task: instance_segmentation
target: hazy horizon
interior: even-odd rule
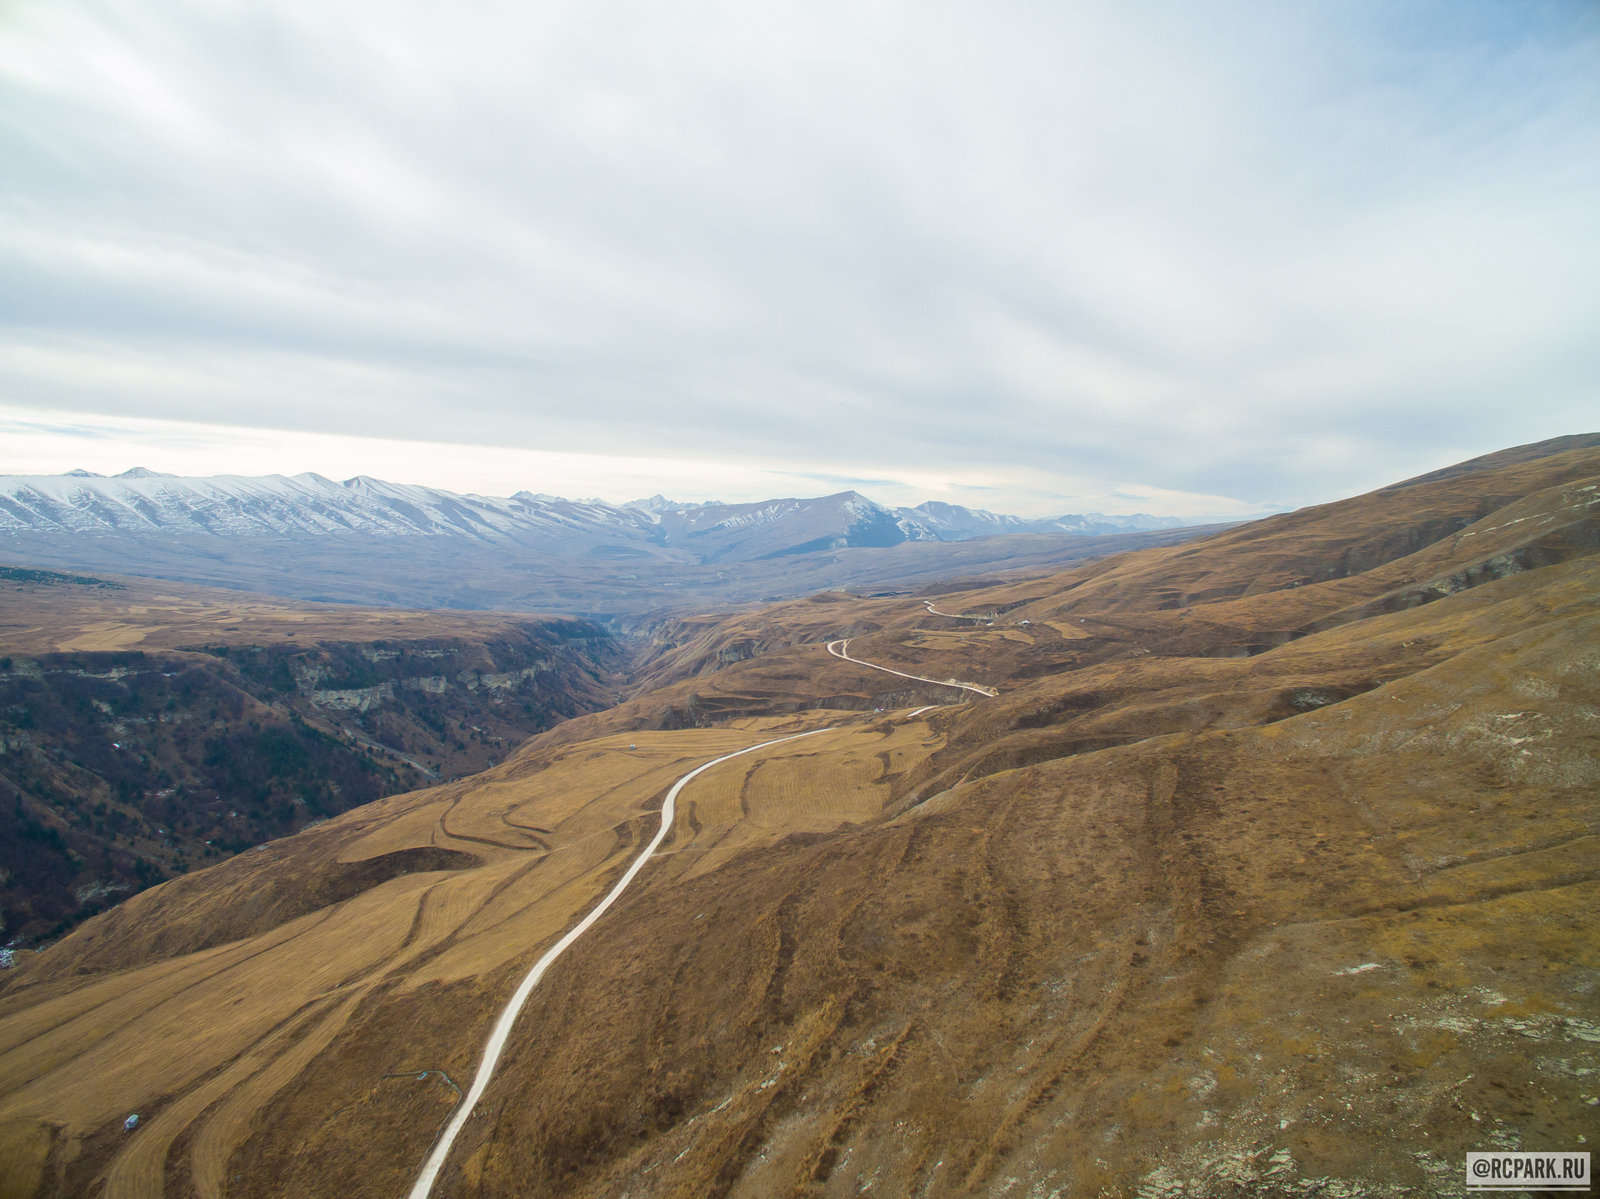
[[[1086,0],[1058,6],[872,5],[484,5],[449,12],[408,0],[127,5],[123,0],[17,0],[0,20],[0,469],[57,470],[135,462],[176,473],[258,472],[287,462],[337,478],[360,472],[459,490],[635,495],[695,489],[734,501],[850,486],[899,505],[931,499],[1030,516],[1080,510],[1247,514],[1326,501],[1497,449],[1589,426],[1600,388],[1600,7],[1569,3],[1249,5],[1226,0],[1148,10]]]
[[[121,471],[90,471],[81,467],[60,471],[0,471],[0,478],[25,479],[83,478],[113,480],[160,478],[197,481],[286,479],[291,480],[310,475],[333,485],[347,486],[363,478],[403,487],[424,487],[464,497],[488,500],[509,500],[521,495],[573,503],[606,505],[614,508],[647,507],[658,499],[670,507],[746,506],[764,502],[820,499],[839,494],[858,494],[891,510],[913,510],[925,504],[949,501],[925,500],[915,504],[890,503],[853,487],[813,494],[768,495],[756,500],[730,500],[707,495],[697,498],[659,493],[622,500],[576,494],[557,494],[523,487],[504,493],[436,487],[404,479],[383,479],[364,471],[341,479],[314,471],[276,471],[253,475],[227,474],[184,475],[175,472],[155,471],[140,463]],[[1262,513],[1244,517],[1226,514],[1202,514],[1192,517],[1166,516],[1145,512],[1105,512],[1095,510],[1076,512],[1059,511],[1022,519],[1037,520],[1076,516],[1122,519],[1144,517],[1164,522],[1179,521],[1178,527],[1258,518],[1272,513]],[[1021,514],[999,512],[970,505],[956,505],[972,511],[1003,517],[1016,517]]]

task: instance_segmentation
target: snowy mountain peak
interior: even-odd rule
[[[647,499],[638,499],[627,502],[621,507],[656,513],[671,511],[684,511],[689,509],[728,506],[725,502],[716,500],[697,502],[670,500],[659,493]]]
[[[1102,513],[1070,514],[1054,518],[1030,519],[968,508],[939,501],[928,501],[913,508],[897,509],[902,516],[921,522],[931,529],[940,540],[957,541],[980,537],[1019,532],[1056,533],[1089,536],[1181,527],[1185,522],[1179,518],[1136,514],[1132,516],[1108,516]]]
[[[909,541],[953,541],[1010,532],[1090,534],[1176,526],[1179,520],[1148,517],[1067,516],[1045,521],[1031,521],[937,502],[891,510],[852,490],[821,497],[774,499],[752,504],[680,503],[659,495],[619,506],[600,499],[572,500],[522,490],[510,499],[469,495],[359,475],[338,483],[309,471],[295,476],[188,478],[135,468],[111,479],[81,470],[64,475],[0,477],[0,546],[40,536],[53,543],[67,537],[118,538],[137,537],[293,539],[331,536],[456,538],[517,553],[598,558],[654,558],[665,563],[728,563],[861,547],[890,547]]]

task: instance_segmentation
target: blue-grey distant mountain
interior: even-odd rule
[[[933,531],[941,541],[960,541],[980,537],[1022,532],[1059,533],[1081,536],[1107,535],[1128,532],[1182,527],[1185,523],[1181,518],[1137,514],[1130,516],[1111,516],[1099,513],[1071,515],[1042,519],[1030,519],[978,510],[936,501],[929,501],[912,508],[897,509],[900,515]]]
[[[189,478],[136,468],[111,478],[80,470],[62,476],[0,476],[0,555],[21,564],[109,570],[317,598],[457,607],[537,606],[569,611],[642,611],[695,595],[724,602],[800,593],[826,586],[897,584],[942,573],[1080,558],[1093,552],[1089,543],[1069,550],[1062,542],[1176,524],[1159,518],[1090,516],[1029,520],[935,503],[891,510],[851,490],[824,497],[775,499],[752,504],[681,503],[658,496],[621,505],[524,492],[505,498],[470,495],[358,476],[339,483],[318,475]],[[953,544],[1001,537],[1001,541],[957,553]],[[881,553],[903,549],[913,555],[882,560]]]
[[[0,477],[0,535],[31,532],[83,537],[135,537],[200,534],[218,537],[313,537],[361,534],[377,537],[439,536],[503,546],[522,546],[565,556],[654,557],[697,563],[756,560],[829,549],[890,546],[909,541],[938,539],[931,529],[851,491],[811,499],[777,499],[751,504],[676,504],[661,498],[618,507],[600,500],[574,501],[525,491],[508,498],[463,495],[424,486],[396,484],[362,475],[339,483],[310,472],[294,476],[182,478],[136,469],[110,479],[81,472],[58,476]]]
[[[596,500],[577,501],[523,491],[509,498],[476,496],[360,476],[338,483],[311,472],[294,476],[183,478],[137,468],[110,478],[79,472],[58,476],[0,477],[0,533],[41,532],[82,536],[143,536],[197,533],[221,537],[298,537],[360,533],[375,536],[446,536],[493,544],[534,546],[551,553],[608,557],[655,556],[700,563],[755,560],[850,547],[887,547],[910,541],[953,541],[1017,532],[1096,535],[1181,526],[1176,518],[1089,515],[1032,520],[935,502],[891,510],[851,490],[824,497],[775,499],[752,504],[678,503],[660,496],[619,506]]]

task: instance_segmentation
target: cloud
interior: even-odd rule
[[[855,473],[822,474],[782,460],[748,462],[641,455],[608,455],[443,442],[426,442],[173,421],[46,412],[0,406],[0,475],[61,474],[78,468],[109,476],[137,466],[177,475],[262,475],[313,472],[339,480],[361,474],[475,494],[507,496],[521,490],[622,503],[656,494],[693,502],[709,499],[739,502],[857,490],[884,504],[910,506],[932,498],[1040,518],[1084,511],[1229,518],[1268,510],[1235,499],[1138,488],[1079,494],[1054,491],[1055,476],[967,473],[954,477],[929,472],[873,473],[868,463]]]
[[[1014,510],[1128,492],[1252,506],[1320,501],[1497,447],[1592,426],[1600,367],[1600,237],[1591,218],[1600,197],[1600,17],[1591,5],[1170,6],[857,3],[486,3],[448,9],[400,0],[177,0],[154,8],[113,0],[16,0],[0,17],[0,394],[20,409],[218,429],[207,452],[241,461],[270,441],[292,471],[319,445],[438,445],[438,462],[489,451],[656,463],[637,477],[794,482],[793,474],[892,481],[906,493],[1009,495]]]

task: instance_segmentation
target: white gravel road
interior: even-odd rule
[[[486,1045],[481,1062],[470,1090],[436,1144],[410,1192],[409,1199],[427,1199],[457,1137],[488,1086],[519,1012],[551,964],[594,924],[619,897],[662,843],[673,824],[676,798],[685,785],[705,771],[728,760],[778,744],[832,730],[824,728],[767,741],[715,758],[679,778],[664,800],[659,831],[603,900],[578,924],[540,958],[519,985],[494,1026]]]

